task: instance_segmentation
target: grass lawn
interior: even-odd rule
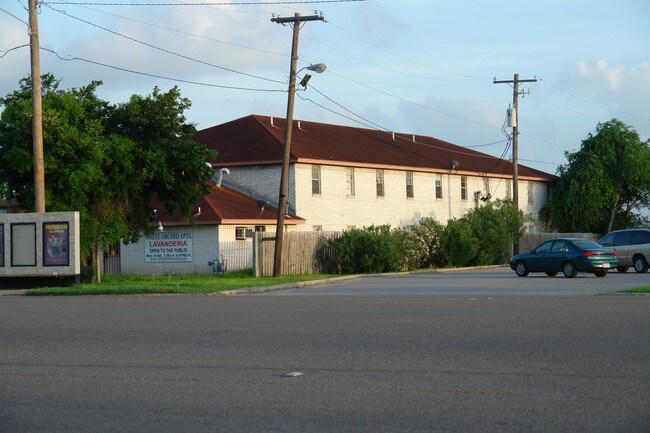
[[[643,287],[635,288],[622,291],[624,293],[650,293],[650,286],[645,286]]]
[[[203,294],[223,292],[237,289],[262,286],[268,286],[309,281],[334,277],[334,275],[295,275],[276,277],[265,277],[255,278],[250,271],[241,271],[222,274],[171,275],[155,276],[123,275],[125,276],[107,275],[103,276],[101,284],[81,284],[68,287],[51,287],[28,290],[24,294],[33,296],[74,295],[126,295],[149,294]]]

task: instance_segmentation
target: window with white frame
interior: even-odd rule
[[[355,196],[355,176],[354,167],[346,167],[346,188],[347,196]]]
[[[527,186],[528,194],[528,203],[529,205],[533,205],[534,203],[534,183],[530,181],[529,181]]]
[[[320,195],[321,193],[321,166],[319,165],[312,165],[312,194],[316,195]]]
[[[512,198],[512,183],[510,180],[506,180],[505,184],[505,188],[506,192],[505,193],[506,197],[504,197],[508,200],[511,200]]]
[[[467,177],[465,176],[461,176],[460,180],[461,184],[461,191],[460,189],[461,195],[461,200],[463,201],[467,201]]]
[[[436,174],[435,177],[435,195],[436,199],[441,199],[443,198],[442,179],[442,174]]]
[[[376,170],[376,196],[379,197],[384,197],[384,171],[380,169]]]
[[[413,172],[407,171],[406,174],[406,197],[409,198],[413,198],[414,196],[413,176]]]

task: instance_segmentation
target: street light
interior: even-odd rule
[[[280,276],[281,270],[284,223],[288,190],[288,182],[290,163],[290,149],[292,133],[293,115],[294,103],[296,87],[296,77],[298,73],[305,69],[318,73],[322,73],[328,67],[322,63],[313,64],[296,71],[297,61],[297,29],[300,27],[296,25],[294,29],[294,42],[292,48],[292,57],[291,62],[287,109],[285,138],[282,165],[277,217],[275,249],[273,273],[274,277]],[[305,87],[311,76],[307,75],[300,83]]]

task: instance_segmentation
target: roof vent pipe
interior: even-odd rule
[[[297,124],[299,131],[301,128],[301,123],[298,119]]]
[[[218,173],[218,177],[216,183],[216,187],[220,188],[221,186],[224,174],[230,174],[230,173],[229,169],[224,167],[225,168],[221,168]]]
[[[271,127],[272,126],[274,126],[274,119],[271,115],[270,120]]]
[[[412,137],[412,141],[415,142],[416,142],[415,134],[413,134]]]
[[[396,133],[392,132],[392,139],[395,140],[395,134]]]

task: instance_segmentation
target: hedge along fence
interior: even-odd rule
[[[280,272],[284,275],[297,274],[308,274],[333,273],[337,272],[331,244],[326,241],[342,236],[342,232],[285,232],[283,242],[282,268]],[[253,268],[255,276],[271,276],[273,272],[273,266],[275,250],[275,240],[272,233],[258,233],[254,235],[252,254],[253,258]],[[526,233],[519,240],[520,252],[527,252],[547,240],[562,237],[579,237],[594,240],[601,238],[598,234],[586,233]]]

